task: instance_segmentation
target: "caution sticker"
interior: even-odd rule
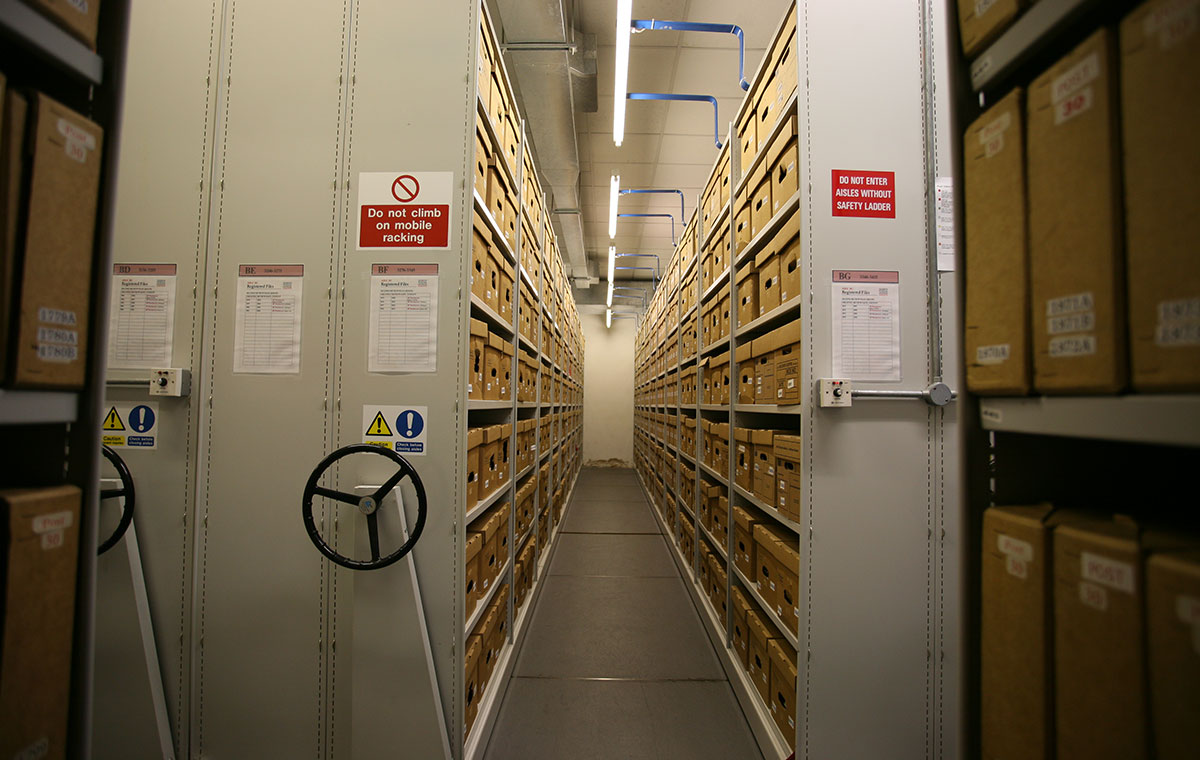
[[[146,403],[118,403],[110,405],[102,423],[101,435],[103,444],[113,448],[157,449],[158,431],[158,403]]]
[[[407,456],[424,456],[427,452],[428,411],[426,406],[394,405],[364,405],[362,426],[363,432],[363,442],[390,449]]]

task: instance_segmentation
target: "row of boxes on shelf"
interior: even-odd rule
[[[510,585],[506,580],[493,598],[487,610],[468,637],[465,646],[464,680],[465,704],[464,724],[466,733],[470,732],[478,715],[479,704],[493,675],[508,637],[508,601]]]
[[[757,156],[769,147],[768,141],[778,119],[782,114],[785,105],[797,88],[798,68],[796,53],[796,10],[793,2],[788,13],[777,31],[770,48],[764,57],[755,81],[744,102],[735,125],[740,149],[739,159],[742,177],[751,172]]]
[[[96,222],[104,132],[100,126],[44,94],[9,86],[6,77],[0,72],[0,338],[0,382],[7,386],[67,389],[81,388],[85,383],[90,327],[90,299]]]
[[[769,616],[765,615],[752,596],[746,594],[736,584],[731,591],[733,602],[733,647],[738,659],[789,746],[794,746],[796,732],[797,652],[780,633]]]
[[[511,447],[512,423],[468,428],[467,438],[466,477],[466,494],[465,509],[468,511],[506,484],[509,478]],[[518,446],[522,439],[519,421],[518,426]]]
[[[701,460],[723,478],[728,469],[731,452],[733,456],[735,484],[752,494],[787,518],[798,522],[801,498],[803,450],[801,436],[795,431],[735,428],[732,452],[730,447],[729,424],[702,420],[699,424],[702,447]],[[684,417],[684,436],[695,436],[697,424],[693,419]]]
[[[1200,544],[1194,536],[1147,529],[1128,519],[1088,515],[1043,505],[991,508],[984,513],[981,566],[981,743],[984,757],[1050,758],[1055,757],[1194,758],[1200,737],[1196,716],[1200,713]]]
[[[765,230],[773,216],[779,212],[798,190],[798,143],[796,131],[796,119],[795,114],[788,116],[748,178],[736,199],[733,219],[734,237],[733,249],[736,257],[758,234]]]
[[[1146,391],[1200,389],[1200,260],[1194,255],[1200,242],[1200,187],[1193,179],[1200,171],[1200,147],[1183,125],[1194,123],[1197,113],[1193,100],[1180,94],[1200,91],[1200,36],[1174,23],[1176,4],[1167,0],[1143,3],[1123,20],[1118,33],[1101,27],[1022,90],[1018,87],[991,107],[967,129],[964,138],[966,221],[966,354],[968,387],[979,394],[1110,393],[1131,387]]]
[[[490,332],[488,325],[484,320],[470,319],[469,354],[468,399],[506,401],[511,398],[510,389],[512,378],[512,362],[514,351],[512,342],[505,340],[498,334]]]
[[[499,140],[495,158],[504,161],[512,175],[516,176],[518,167],[517,160],[521,136],[521,119],[515,103],[489,18],[485,15],[482,19],[477,54],[477,88],[478,96]]]
[[[465,555],[465,601],[466,617],[470,617],[479,603],[496,583],[509,557],[509,523],[512,511],[511,503],[506,500],[495,505],[478,517],[467,527]]]
[[[507,257],[502,246],[496,242],[491,228],[482,215],[475,211],[473,219],[471,278],[471,292],[493,310],[507,324],[511,325],[512,321],[515,274],[513,266]]]

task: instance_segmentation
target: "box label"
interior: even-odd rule
[[[1058,104],[1082,89],[1100,75],[1101,68],[1098,53],[1092,52],[1064,73],[1055,79],[1052,84],[1052,103]]]
[[[1082,332],[1089,332],[1095,330],[1095,318],[1093,312],[1087,312],[1050,318],[1047,323],[1047,332],[1051,335]]]
[[[1024,562],[1032,562],[1034,558],[1034,551],[1033,546],[1029,542],[1014,538],[1005,534],[998,534],[997,541],[999,551],[1007,556],[1013,557]]]
[[[1053,299],[1048,299],[1046,307],[1046,317],[1053,317],[1072,313],[1094,311],[1094,295],[1090,292],[1086,292]]]
[[[1027,579],[1028,573],[1028,562],[1011,555],[1005,557],[1006,565],[1006,571],[1011,575],[1023,580]]]
[[[985,158],[991,158],[1003,151],[1005,143],[1003,133],[995,137],[984,144]]]
[[[1094,336],[1088,335],[1057,337],[1049,341],[1049,356],[1053,358],[1065,358],[1092,355],[1096,353],[1096,340]]]
[[[998,344],[987,346],[979,346],[976,350],[976,363],[983,365],[988,365],[1001,364],[1009,359],[1011,351],[1010,344]]]
[[[894,219],[896,215],[895,180],[895,172],[875,171],[843,170],[833,169],[832,174],[832,216],[837,217],[886,218]]]
[[[1063,124],[1089,110],[1093,106],[1094,97],[1092,88],[1089,86],[1061,102],[1054,104],[1055,112],[1054,117],[1056,126]]]
[[[1081,555],[1081,577],[1085,579],[1126,593],[1133,594],[1135,590],[1135,571],[1132,564],[1084,551]]]
[[[995,4],[996,0],[976,0],[974,6],[974,14],[977,20],[979,19],[987,13]]]
[[[60,532],[73,526],[73,513],[69,511],[58,512],[35,516],[32,521],[32,529],[35,534],[43,534],[53,532]]]
[[[980,129],[979,136],[979,141],[981,145],[986,145],[1003,134],[1011,125],[1011,112],[1005,112]]]
[[[1197,8],[1200,4],[1197,0],[1176,0],[1175,2],[1163,3],[1146,17],[1143,23],[1143,30],[1147,37],[1158,36],[1160,49],[1166,50],[1191,36],[1197,28]]]
[[[1102,612],[1107,610],[1108,606],[1107,591],[1102,587],[1082,580],[1079,585],[1079,589],[1080,601],[1086,606]]]

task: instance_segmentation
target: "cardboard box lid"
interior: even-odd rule
[[[768,657],[773,671],[778,669],[791,683],[796,680],[798,672],[796,659],[797,655],[784,638],[768,641]],[[793,697],[793,693],[789,691],[784,691],[785,697],[789,699]]]
[[[497,333],[489,333],[489,347],[490,347],[499,351],[503,351],[506,343]]]
[[[746,267],[737,272],[736,281],[739,288],[742,286],[743,282],[753,277],[757,283],[758,274],[756,270],[750,267]]]
[[[797,139],[796,130],[796,117],[794,113],[790,113],[787,119],[788,124],[781,128],[781,130],[774,138],[768,150],[766,162],[771,166],[775,165],[791,143],[795,143]]]
[[[770,445],[776,432],[777,431],[772,430],[755,429],[751,431],[751,442],[757,445]]]
[[[684,417],[683,424],[685,428],[696,428],[697,424],[696,418],[688,417]]]
[[[730,285],[727,281],[718,292],[718,300],[728,299],[730,294]]]
[[[713,423],[713,434],[728,441],[729,437],[729,423]]]
[[[472,318],[470,321],[470,334],[473,336],[481,336],[486,338],[489,333],[487,323],[481,320]]]
[[[487,426],[483,428],[484,438],[483,443],[488,444],[498,441],[503,435],[503,426],[498,424],[496,425]]]
[[[751,356],[755,359],[757,365],[762,363],[757,361],[762,357],[769,357],[773,352],[776,347],[769,334],[752,340],[751,343]]]
[[[469,450],[476,448],[484,442],[484,428],[478,427],[474,428],[469,428],[467,438],[467,446]]]
[[[799,558],[798,537],[793,533],[790,538],[769,526],[762,533],[765,540],[757,542],[772,555],[785,571],[793,575],[798,575],[800,571]],[[755,526],[756,540],[760,533],[759,529],[765,524]]]
[[[775,457],[798,463],[803,463],[803,443],[801,435],[790,430],[786,433],[776,433],[773,442],[773,449]]]
[[[750,607],[750,603],[740,587],[734,586],[731,591],[731,595],[733,600],[735,615],[739,617],[744,617]]]
[[[466,541],[465,550],[466,562],[471,562],[480,551],[482,549],[483,541],[482,535],[476,532],[468,532]]]
[[[750,442],[751,438],[751,429],[740,427],[736,427],[734,431],[734,437],[736,441]]]
[[[515,272],[513,264],[505,257],[502,256],[499,260],[502,268],[502,273],[510,279],[515,280],[514,274]]]
[[[797,319],[789,322],[777,329],[769,333],[764,337],[770,339],[775,349],[781,348],[794,343],[799,343],[802,338],[801,322]]]
[[[724,352],[711,357],[710,356],[711,367],[718,368],[729,363],[729,351]]]
[[[766,161],[760,161],[757,166],[753,169],[746,187],[751,196],[755,195],[764,182],[769,182],[769,168]]]
[[[750,605],[747,611],[747,627],[751,638],[759,642],[765,647],[767,641],[780,637],[774,626],[765,616],[760,613],[756,606]]]
[[[735,504],[733,507],[733,517],[736,525],[748,533],[752,533],[753,527],[760,520],[757,516],[752,514],[747,510]]]
[[[513,427],[511,423],[505,423],[500,425],[501,429],[501,437],[506,438],[510,437],[512,433]]]

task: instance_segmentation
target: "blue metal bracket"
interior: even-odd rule
[[[670,218],[672,221],[672,245],[675,245],[675,220],[672,214],[638,213],[617,213],[618,218],[624,217],[645,218]]]
[[[619,194],[658,194],[673,193],[678,195],[681,203],[681,214],[680,219],[682,224],[686,217],[684,207],[684,195],[682,191],[677,189],[621,189]]]
[[[744,76],[745,46],[743,30],[738,25],[695,22],[667,21],[651,19],[647,20],[636,19],[631,22],[631,28],[640,31],[651,30],[681,31],[732,34],[738,38],[739,46],[739,78],[741,88],[745,91],[749,91],[749,84]]]
[[[695,102],[708,102],[712,104],[714,111],[714,140],[717,148],[721,150],[723,146],[719,138],[718,102],[714,96],[707,95],[669,93],[658,93],[628,92],[627,99],[633,100],[671,100]]]

